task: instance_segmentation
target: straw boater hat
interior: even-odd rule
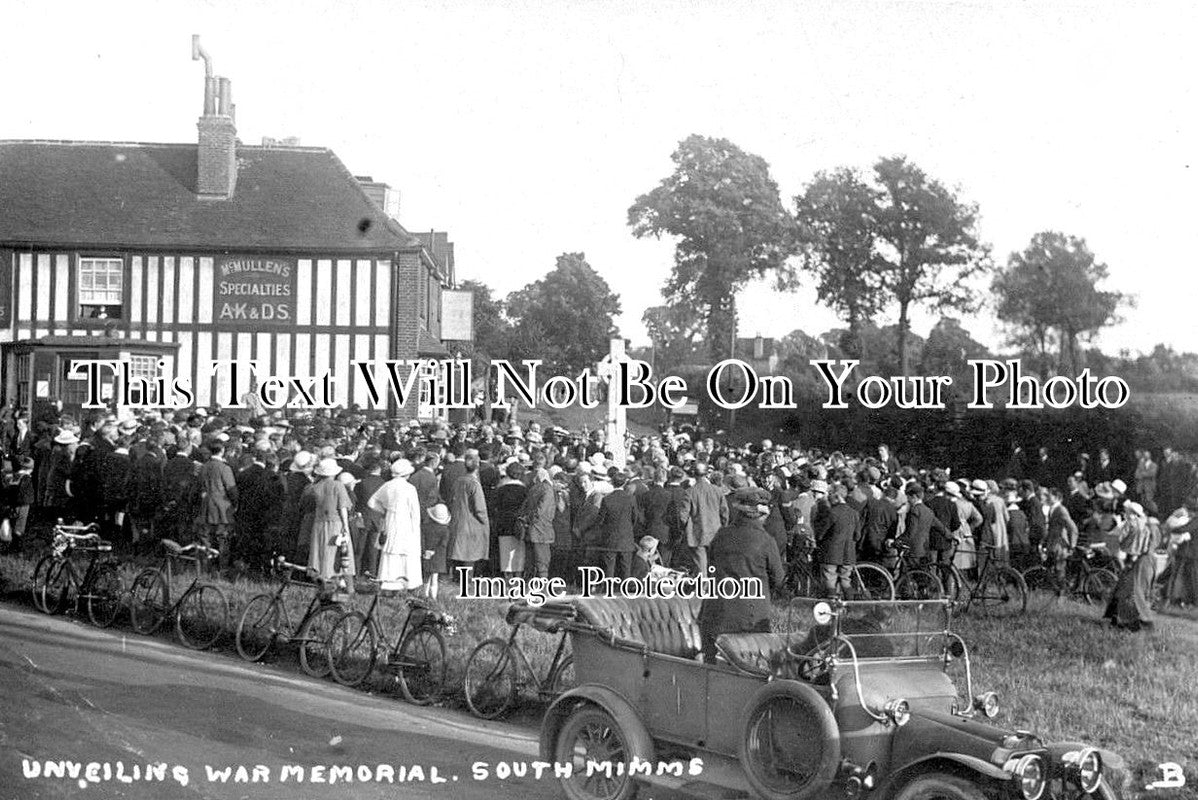
[[[973,492],[981,494],[989,491],[989,486],[987,481],[982,479],[974,479],[970,485]]]
[[[946,492],[953,497],[960,498],[962,494],[960,486],[954,481],[948,481],[945,485]]]
[[[308,451],[300,451],[296,453],[291,462],[290,471],[295,472],[301,472],[310,468],[316,462],[316,456]]]
[[[398,477],[406,477],[412,475],[414,471],[413,465],[409,459],[401,458],[394,461],[391,465],[391,475]]]
[[[1116,495],[1114,488],[1110,482],[1100,482],[1095,488],[1095,494],[1102,499],[1113,499]]]
[[[1140,517],[1144,517],[1145,513],[1142,505],[1134,501],[1126,500],[1123,504],[1123,508],[1129,513]]]
[[[448,507],[443,503],[437,503],[427,510],[428,515],[433,521],[439,524],[448,524],[450,520],[450,513]]]
[[[79,437],[74,431],[68,430],[64,430],[57,435],[54,439],[54,443],[65,445],[75,444],[79,442]]]
[[[1124,481],[1120,479],[1111,480],[1111,486],[1120,496],[1126,493],[1128,487]]]
[[[338,475],[342,470],[335,458],[326,458],[321,460],[315,469],[315,474],[322,477],[332,477]]]

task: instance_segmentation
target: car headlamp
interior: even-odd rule
[[[1039,800],[1044,793],[1047,783],[1043,759],[1039,755],[1029,754],[1019,759],[1013,770],[1024,800]]]
[[[906,724],[910,719],[910,712],[909,703],[904,699],[896,699],[890,701],[885,705],[883,710],[885,714],[896,726],[900,727]]]
[[[997,716],[999,709],[999,704],[996,692],[990,691],[976,696],[973,701],[973,708],[978,711],[981,711],[986,718],[992,719]]]
[[[1093,748],[1086,749],[1065,754],[1063,760],[1075,775],[1078,783],[1083,792],[1089,794],[1097,790],[1101,781],[1102,769],[1102,761],[1099,752]]]

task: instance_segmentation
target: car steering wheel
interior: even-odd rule
[[[797,662],[797,672],[800,678],[809,683],[815,683],[829,674],[831,669],[831,652],[825,644],[821,644],[807,653],[799,653],[792,644],[787,647],[788,655]]]

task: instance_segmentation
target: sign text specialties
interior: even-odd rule
[[[273,258],[232,257],[217,258],[213,294],[214,305],[213,316],[214,322],[252,322],[258,325],[276,325],[281,326],[293,324],[296,318],[296,264],[294,260]]]

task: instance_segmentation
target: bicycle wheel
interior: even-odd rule
[[[944,591],[939,579],[932,573],[922,570],[906,570],[896,583],[896,597],[901,600],[930,600],[941,599],[944,595]]]
[[[43,604],[46,613],[53,615],[63,613],[68,605],[72,581],[72,576],[66,558],[55,561],[50,567],[47,574],[43,597]]]
[[[55,557],[51,555],[45,555],[37,562],[33,574],[31,586],[33,603],[35,608],[43,613],[50,613],[47,609],[45,603],[45,596],[46,582],[50,569],[55,562]]]
[[[892,578],[888,571],[876,564],[866,562],[855,565],[853,571],[853,586],[857,599],[891,601],[895,600],[895,586]]]
[[[169,605],[169,596],[166,578],[159,569],[147,568],[137,575],[131,589],[131,602],[130,607],[131,625],[135,632],[145,635],[154,634],[165,620]]]
[[[976,605],[988,616],[1011,616],[1025,613],[1028,600],[1028,591],[1023,578],[1018,571],[1006,566],[1000,566],[989,571],[983,582],[977,586],[970,600],[971,606]]]
[[[407,700],[418,705],[428,705],[439,699],[446,688],[447,674],[447,655],[446,646],[440,630],[432,626],[422,625],[410,630],[399,647],[399,658],[402,664],[398,674],[401,691]]]
[[[473,714],[484,719],[494,719],[500,716],[515,702],[518,692],[519,666],[516,662],[516,656],[506,641],[498,638],[482,641],[470,655],[466,665],[464,677],[464,690],[468,706]]]
[[[124,592],[123,584],[117,565],[109,563],[97,566],[93,574],[91,582],[85,595],[88,616],[93,625],[103,628],[111,627],[119,613]]]
[[[1039,565],[1028,568],[1021,573],[1028,591],[1028,601],[1030,606],[1035,609],[1043,609],[1053,604],[1062,593],[1063,587],[1054,570]]]
[[[298,642],[299,648],[299,661],[304,672],[311,677],[322,678],[329,675],[329,661],[327,651],[327,642],[334,626],[346,611],[338,604],[329,604],[321,607],[303,622],[292,641]]]
[[[568,655],[563,658],[547,681],[549,693],[555,698],[578,685],[574,669],[574,661],[572,655]]]
[[[815,597],[817,586],[810,569],[805,564],[794,564],[790,572],[787,582],[796,597]]]
[[[235,644],[239,655],[246,661],[255,662],[261,659],[269,651],[283,626],[284,611],[282,602],[271,594],[259,594],[251,599],[240,618],[235,633]]]
[[[198,650],[203,650],[211,647],[228,627],[229,609],[228,600],[220,588],[212,584],[193,585],[185,594],[180,602],[175,614],[176,632],[179,639],[185,646]]]
[[[1118,581],[1118,576],[1112,571],[1104,568],[1092,569],[1083,582],[1082,591],[1083,597],[1088,604],[1104,605],[1108,603],[1112,596]]]
[[[353,611],[342,616],[331,629],[326,646],[328,666],[335,681],[346,686],[355,687],[364,682],[373,669],[377,655],[376,647],[377,641],[374,629],[361,612]]]
[[[930,566],[932,572],[940,582],[943,592],[943,596],[954,603],[964,603],[968,602],[970,594],[969,584],[962,573],[954,565],[938,563]]]

